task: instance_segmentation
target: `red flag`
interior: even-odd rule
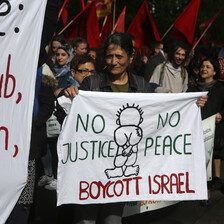
[[[112,2],[115,0],[97,0],[96,3],[96,11],[98,19],[100,19],[110,14],[111,14],[111,10]],[[87,4],[93,2],[90,0],[88,0]]]
[[[80,3],[82,10],[85,9],[85,5],[84,0],[80,0]]]
[[[110,14],[105,17],[105,22],[102,27],[100,35],[101,43],[102,45],[105,42],[107,38],[110,34],[112,30],[112,14]]]
[[[65,0],[59,12],[58,19],[58,21],[64,25],[64,27],[67,23],[68,16],[69,0]]]
[[[95,47],[99,47],[100,43],[99,32],[99,26],[96,14],[96,4],[95,4],[97,0],[95,0],[88,4],[85,9],[80,12],[71,22],[71,25],[67,28],[66,35],[66,40],[68,41],[73,38],[78,37],[82,37],[86,39],[90,47],[90,48]]]
[[[127,32],[132,34],[136,39],[136,47],[138,47],[142,45],[146,45],[149,46],[152,41],[157,40],[159,41],[160,39],[157,29],[151,14],[149,10],[148,4],[147,4],[146,0],[145,0],[141,6],[134,19],[130,25],[127,31]]]
[[[207,45],[209,42],[211,36],[211,32],[212,32],[211,26],[218,15],[220,14],[221,10],[216,14],[216,15],[208,20],[207,20],[203,22],[199,25],[199,31],[200,35],[203,35],[203,32],[206,32],[202,38],[201,39],[202,43],[205,45]],[[208,29],[207,30],[207,31],[204,30]]]
[[[175,28],[176,28],[170,36],[170,37],[179,39],[191,45],[193,44],[195,28],[200,4],[200,0],[192,0],[189,4],[181,14],[176,20],[174,23]]]
[[[125,6],[115,24],[115,25],[114,29],[115,28],[114,32],[116,33],[117,32],[123,32],[121,33],[125,32],[125,20],[126,6]]]

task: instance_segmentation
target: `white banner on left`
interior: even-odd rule
[[[0,223],[5,223],[8,217],[16,203],[27,181],[27,172],[32,116],[36,74],[39,55],[40,45],[44,16],[47,0],[31,0],[5,0],[0,2],[0,49],[1,53],[0,64],[0,150]]]

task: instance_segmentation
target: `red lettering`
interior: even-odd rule
[[[8,129],[6,127],[2,126],[1,128],[0,126],[0,131],[2,131],[2,129],[5,133],[5,150],[8,150],[8,138],[9,134],[8,133]]]
[[[106,189],[108,189],[111,184],[110,180],[109,182],[106,182],[108,183],[104,186],[101,181],[99,181],[99,187],[102,187],[103,189],[103,198],[105,198],[106,194]]]
[[[149,194],[153,193],[152,192],[151,181],[151,176],[148,176],[149,188]]]
[[[129,195],[129,190],[130,182],[133,180],[135,180],[136,192],[136,194],[139,194],[139,180],[143,178],[141,177],[137,177],[133,178],[127,178],[122,180],[118,180],[115,182],[108,181],[105,185],[100,181],[94,181],[90,183],[89,183],[85,181],[80,181],[80,185],[79,200],[86,200],[89,198],[96,199],[100,197],[102,195],[103,198],[107,198],[105,197],[111,198],[117,196],[115,197],[119,197],[124,194],[127,195]],[[125,189],[124,183],[126,183],[126,187]],[[123,191],[126,189],[126,192]]]
[[[18,146],[16,145],[14,145],[15,149],[15,154],[14,152],[13,158],[15,158],[17,156],[18,152]]]
[[[109,184],[107,188],[106,193],[108,197],[114,197],[114,194],[110,195],[109,193],[109,189],[112,184],[114,184],[114,182],[110,182],[109,180]],[[104,193],[104,195],[105,195],[105,194]]]
[[[166,175],[162,175],[161,178],[161,182],[162,194],[164,193],[164,189],[168,192],[166,193],[170,193],[170,192],[167,187],[167,186],[169,182],[169,177]],[[166,182],[165,180],[166,178]]]
[[[161,188],[160,184],[156,179],[156,178],[160,178],[160,176],[159,175],[155,175],[153,179],[153,180],[158,186],[158,190],[156,191],[153,190],[153,194],[158,194],[159,193]]]
[[[8,98],[12,96],[14,92],[16,84],[16,81],[14,76],[10,74],[9,75],[10,64],[11,58],[11,54],[9,54],[8,59],[7,67],[6,72],[6,78],[5,85],[4,94],[4,98]],[[12,89],[10,94],[7,94],[7,91],[9,79],[11,79],[12,83]]]
[[[131,178],[127,178],[122,180],[125,182],[126,182],[126,194],[129,195],[129,182],[133,179]]]
[[[9,54],[7,64],[6,72],[5,77],[4,94],[3,93],[4,98],[11,98],[14,93],[16,86],[16,81],[15,77],[11,74],[10,73],[11,56],[11,54]],[[0,99],[2,96],[2,90],[4,75],[2,74],[0,78]],[[17,104],[21,101],[22,97],[22,95],[19,91],[18,93],[17,100],[16,99],[16,104]],[[9,86],[12,88],[9,91]],[[10,85],[8,84],[12,84]]]
[[[178,192],[179,191],[178,178],[176,174],[171,174],[170,179],[170,187],[171,191],[169,192],[173,193],[173,187],[176,186],[176,192]]]
[[[141,177],[135,177],[132,179],[136,180],[136,195],[139,195],[139,180],[143,178]]]
[[[0,80],[0,99],[1,97],[1,93],[3,80],[3,75],[2,73]]]
[[[185,193],[185,191],[181,191],[181,186],[185,184],[183,183],[185,182],[181,181],[181,176],[184,176],[184,173],[180,173],[178,174],[179,180],[179,189],[178,193],[183,194],[181,193]]]
[[[189,187],[189,174],[190,173],[186,172],[186,192],[189,193],[195,193],[195,191],[194,190],[190,190]]]
[[[117,197],[120,197],[122,195],[124,187],[122,182],[123,181],[119,180],[115,183],[114,188],[114,192]],[[118,193],[117,192],[116,188],[117,184],[120,184],[121,185],[121,189],[120,194]]]
[[[90,197],[94,199],[97,199],[100,195],[100,185],[99,187],[100,184],[99,183],[103,184],[100,182],[93,181],[90,185]],[[92,193],[93,192],[92,188],[93,184],[95,184],[97,188],[98,193],[97,194],[95,197]]]
[[[80,181],[80,189],[79,196],[79,200],[87,200],[89,197],[89,192],[88,194],[87,190],[89,187],[89,186],[88,182],[84,181]],[[83,193],[87,195],[86,197],[82,196]],[[85,188],[81,185],[86,184],[86,187]]]

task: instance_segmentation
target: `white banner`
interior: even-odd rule
[[[79,95],[73,99],[71,108],[67,107],[66,111],[70,111],[64,123],[58,142],[59,165],[58,170],[58,205],[69,203],[85,204],[90,203],[104,203],[122,201],[159,200],[171,201],[203,199],[207,198],[205,155],[200,109],[195,103],[197,98],[205,93],[156,94],[130,93],[105,93],[80,91]],[[60,100],[61,105],[68,105],[69,100],[64,97]]]
[[[39,53],[41,35],[46,4],[46,0],[41,1],[39,0],[5,0],[0,2],[0,47],[1,51],[0,66],[0,103],[1,107],[0,116],[0,201],[0,223],[4,223],[11,212],[19,197],[27,181],[27,171],[30,140],[31,123],[34,97],[35,83]]]
[[[206,162],[207,174],[207,180],[210,181],[212,180],[212,166],[213,150],[214,146],[215,130],[216,115],[214,115],[210,117],[206,119],[205,119],[202,121],[204,137],[205,149]]]

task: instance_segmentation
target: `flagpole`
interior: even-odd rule
[[[99,35],[100,38],[102,34],[102,29],[105,25],[108,18],[108,16],[105,16],[104,21],[102,25],[101,31]]]
[[[59,12],[58,17],[58,22],[59,20],[59,19],[64,9],[65,5],[67,2],[67,0],[65,0]]]
[[[114,26],[112,31],[111,33],[112,35],[117,27],[117,24],[114,25],[116,26]]]
[[[194,45],[192,48],[193,51],[203,37],[211,26],[212,24],[211,22],[204,31],[198,40]]]
[[[115,25],[115,21],[116,7],[116,0],[114,0],[114,4],[113,13],[113,30]]]
[[[61,35],[74,21],[75,20],[71,20],[58,34],[56,35]]]
[[[95,2],[97,0],[93,0],[92,2],[85,7],[86,8],[82,10],[79,14],[75,16],[75,18],[68,23],[57,35],[59,35],[63,33],[75,20],[81,13],[89,7],[90,7],[91,3],[92,5],[94,1]]]
[[[162,41],[163,39],[173,27],[174,25],[173,23],[165,33],[161,39]]]

